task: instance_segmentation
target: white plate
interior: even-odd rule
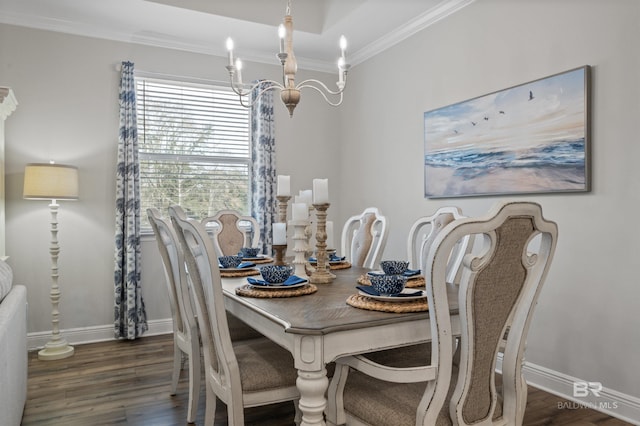
[[[254,266],[251,267],[237,268],[224,268],[220,267],[219,270],[222,272],[234,272],[246,270],[256,270],[258,269]]]
[[[252,287],[258,289],[271,290],[288,289],[292,289],[296,288],[301,287],[307,284],[307,281],[304,281],[304,282],[296,284],[288,285],[280,285],[276,284],[266,285],[255,285],[248,282],[247,283]]]
[[[376,300],[392,302],[405,302],[418,300],[422,299],[426,299],[427,296],[425,291],[421,291],[421,295],[400,297],[394,296],[377,296],[369,294],[358,289],[359,294]],[[405,288],[401,293],[412,293],[416,291],[415,289]]]
[[[259,255],[255,257],[243,257],[243,261],[248,261],[246,262],[254,261],[258,261],[267,259],[267,256],[261,255]]]

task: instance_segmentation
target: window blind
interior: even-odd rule
[[[180,204],[190,216],[200,218],[212,215],[220,209],[233,209],[246,214],[249,209],[250,155],[248,110],[240,105],[234,93],[228,88],[183,82],[168,81],[146,78],[136,78],[137,111],[141,192],[141,209],[146,220],[146,208],[155,207],[164,212],[169,205]]]

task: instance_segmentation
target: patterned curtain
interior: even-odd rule
[[[148,329],[145,308],[140,283],[140,198],[138,148],[136,114],[134,64],[130,62],[123,62],[122,65],[119,96],[120,120],[116,177],[116,220],[115,243],[115,294],[114,325],[116,338],[133,340]]]
[[[258,222],[262,238],[262,252],[270,255],[272,251],[272,223],[276,220],[277,203],[276,196],[275,139],[273,96],[273,91],[269,90],[260,97],[251,108],[250,114],[251,124],[252,170],[251,195],[252,195],[251,214]],[[271,83],[263,82],[252,92],[252,100],[256,97],[260,91],[266,88]]]

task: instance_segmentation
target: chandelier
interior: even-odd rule
[[[285,17],[278,29],[278,35],[280,39],[280,50],[277,56],[282,66],[282,83],[271,80],[263,80],[248,88],[243,85],[241,74],[242,64],[240,59],[234,59],[234,44],[232,38],[227,38],[226,42],[229,64],[225,67],[228,71],[232,90],[238,95],[241,105],[245,107],[250,107],[265,93],[270,90],[279,90],[281,99],[289,111],[291,118],[295,108],[300,100],[300,93],[302,89],[307,88],[313,89],[320,93],[326,102],[333,106],[339,106],[343,100],[343,94],[346,84],[347,73],[350,67],[346,62],[346,50],[347,44],[345,36],[341,36],[339,44],[341,53],[338,63],[338,73],[337,90],[332,91],[321,81],[313,79],[307,79],[296,84],[297,63],[293,50],[293,20],[291,14],[291,0],[288,0]],[[267,87],[261,90],[253,100],[250,99],[251,92],[264,82],[272,83]]]

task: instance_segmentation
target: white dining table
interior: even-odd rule
[[[360,268],[350,268],[342,270],[332,270],[337,278],[330,284],[316,284],[318,291],[308,295],[286,298],[256,298],[237,295],[235,289],[247,283],[246,278],[222,278],[226,309],[267,337],[288,350],[293,356],[298,375],[297,386],[300,393],[299,407],[302,413],[302,426],[325,425],[324,412],[327,402],[325,394],[328,387],[327,364],[342,356],[363,353],[430,341],[431,333],[428,312],[406,313],[391,313],[354,308],[346,303],[346,299],[356,292],[357,278],[368,270]],[[457,297],[450,295],[453,333],[459,333],[460,326],[457,314]],[[456,289],[451,285],[450,294],[456,294]]]

